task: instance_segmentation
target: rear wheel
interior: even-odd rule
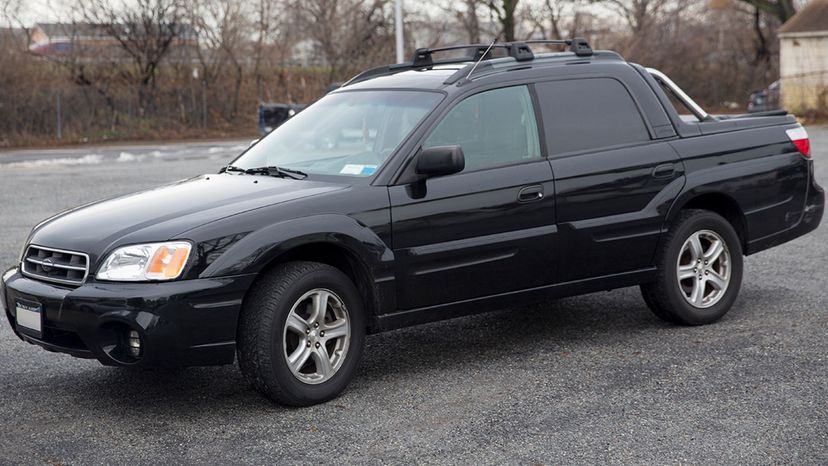
[[[702,210],[688,210],[681,213],[673,223],[663,242],[657,258],[658,276],[654,282],[642,285],[641,290],[645,301],[655,315],[669,322],[690,325],[708,324],[717,321],[732,307],[740,289],[743,265],[741,245],[738,236],[730,223],[716,213]]]
[[[255,388],[279,403],[295,406],[306,406],[330,400],[342,392],[352,378],[360,358],[365,336],[363,304],[357,289],[347,276],[340,271],[328,265],[310,262],[290,262],[263,276],[246,299],[240,318],[237,341],[239,362],[242,372]]]

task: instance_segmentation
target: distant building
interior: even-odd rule
[[[111,47],[119,47],[119,44],[115,38],[109,35],[103,25],[87,23],[36,23],[31,30],[31,42],[29,49],[32,53],[43,56],[67,56],[81,48],[92,48],[99,49]]]
[[[58,59],[71,57],[94,62],[108,62],[128,59],[118,39],[111,34],[113,28],[106,24],[84,23],[37,23],[31,28],[29,51],[36,55]],[[190,48],[197,46],[196,33],[189,24],[179,24],[178,29],[178,35],[167,58],[172,61],[181,62],[191,61],[192,54],[188,53]],[[128,30],[128,26],[118,24],[114,28],[119,34]]]
[[[795,113],[802,113],[819,109],[823,111],[828,110],[828,0],[813,0],[779,28],[780,46],[780,70],[783,107]]]

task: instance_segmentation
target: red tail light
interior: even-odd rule
[[[791,141],[800,153],[805,157],[810,158],[811,155],[809,139],[806,130],[801,126],[792,129],[788,129],[786,132]]]

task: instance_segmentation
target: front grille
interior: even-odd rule
[[[32,278],[69,285],[81,285],[87,277],[89,268],[89,257],[84,253],[61,250],[33,245],[29,245],[24,255],[22,263],[22,270],[23,274]]]

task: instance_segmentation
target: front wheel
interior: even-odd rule
[[[670,322],[688,325],[700,325],[715,322],[728,312],[738,295],[741,283],[743,266],[741,245],[737,234],[729,222],[716,213],[702,210],[688,210],[681,213],[665,236],[657,258],[658,276],[654,282],[641,285],[641,290],[645,301],[656,316]]]
[[[309,262],[290,262],[261,277],[246,299],[241,313],[237,337],[239,365],[246,378],[261,392],[280,403],[293,406],[306,406],[330,400],[342,392],[353,376],[359,361],[365,337],[364,311],[360,294],[349,278],[339,270],[324,264]]]

